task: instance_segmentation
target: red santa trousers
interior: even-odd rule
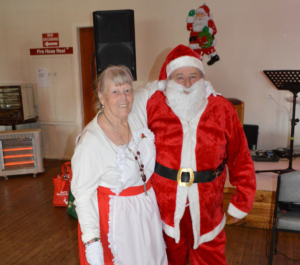
[[[180,222],[180,239],[179,243],[176,243],[174,238],[167,236],[164,232],[164,237],[167,248],[167,254],[169,265],[186,265],[190,257],[190,265],[228,265],[226,261],[225,254],[225,249],[226,237],[224,229],[219,234],[214,240],[201,244],[197,249],[193,249],[194,242],[192,226],[192,222],[189,207],[186,207],[185,212]]]
[[[111,191],[111,189],[99,186],[97,191],[98,201],[98,205],[102,205],[99,207],[100,225],[100,233],[101,243],[103,248],[104,262],[105,265],[114,265],[113,261],[114,257],[109,246],[108,238],[109,226],[109,202],[110,200],[109,195],[117,195]],[[85,247],[81,239],[82,233],[78,222],[78,237],[79,251],[80,265],[89,265],[86,259],[85,251]],[[132,196],[140,194],[144,192],[144,186],[134,186],[136,187],[131,187],[124,190],[118,196]],[[146,188],[148,191],[151,187],[151,179],[149,179],[147,183]]]
[[[209,55],[217,51],[215,50],[214,46],[212,46],[208,48],[195,49],[194,51],[198,53],[201,57],[205,55],[203,54]]]

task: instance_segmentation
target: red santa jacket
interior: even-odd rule
[[[232,185],[237,187],[237,192],[233,195],[228,212],[236,218],[243,218],[252,208],[255,194],[256,184],[253,162],[248,147],[246,138],[235,110],[231,103],[221,96],[215,97],[211,95],[208,99],[208,104],[200,118],[197,129],[197,141],[195,151],[197,171],[214,170],[226,159],[229,172],[229,179]],[[194,248],[205,242],[213,240],[222,230],[225,224],[225,216],[223,210],[223,191],[227,173],[225,169],[221,175],[211,182],[194,184],[190,187],[180,187],[177,182],[162,177],[155,173],[151,177],[161,215],[164,231],[178,242],[179,238],[179,223],[184,209],[178,209],[186,206],[186,200],[181,202],[181,196],[187,189],[192,219],[195,244]],[[148,124],[149,128],[155,135],[155,141],[157,152],[157,162],[169,168],[180,170],[183,133],[181,122],[166,103],[165,95],[161,91],[157,91],[149,100],[147,106]]]

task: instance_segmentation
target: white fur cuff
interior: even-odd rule
[[[194,19],[194,17],[192,16],[188,16],[187,19],[187,23],[193,23]]]
[[[198,43],[194,43],[196,44],[189,44],[189,47],[194,50],[195,49],[199,49],[200,48]]]
[[[242,211],[237,208],[231,203],[230,202],[228,209],[228,214],[236,218],[241,219],[245,217],[248,213],[246,213]]]
[[[86,258],[89,264],[92,265],[103,265],[104,263],[103,253],[103,249],[101,244],[100,241],[96,241],[98,242],[94,242],[86,246]]]

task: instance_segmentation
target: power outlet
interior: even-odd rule
[[[267,92],[265,96],[266,99],[274,99],[275,96],[274,93],[270,92]]]

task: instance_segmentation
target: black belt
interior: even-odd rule
[[[178,170],[168,168],[160,164],[156,161],[155,169],[155,173],[165,178],[177,181],[180,186],[190,186],[194,183],[204,183],[213,181],[223,172],[226,162],[226,160],[222,160],[224,161],[217,167],[215,171],[210,170],[194,172],[192,169],[188,168],[181,168]]]

